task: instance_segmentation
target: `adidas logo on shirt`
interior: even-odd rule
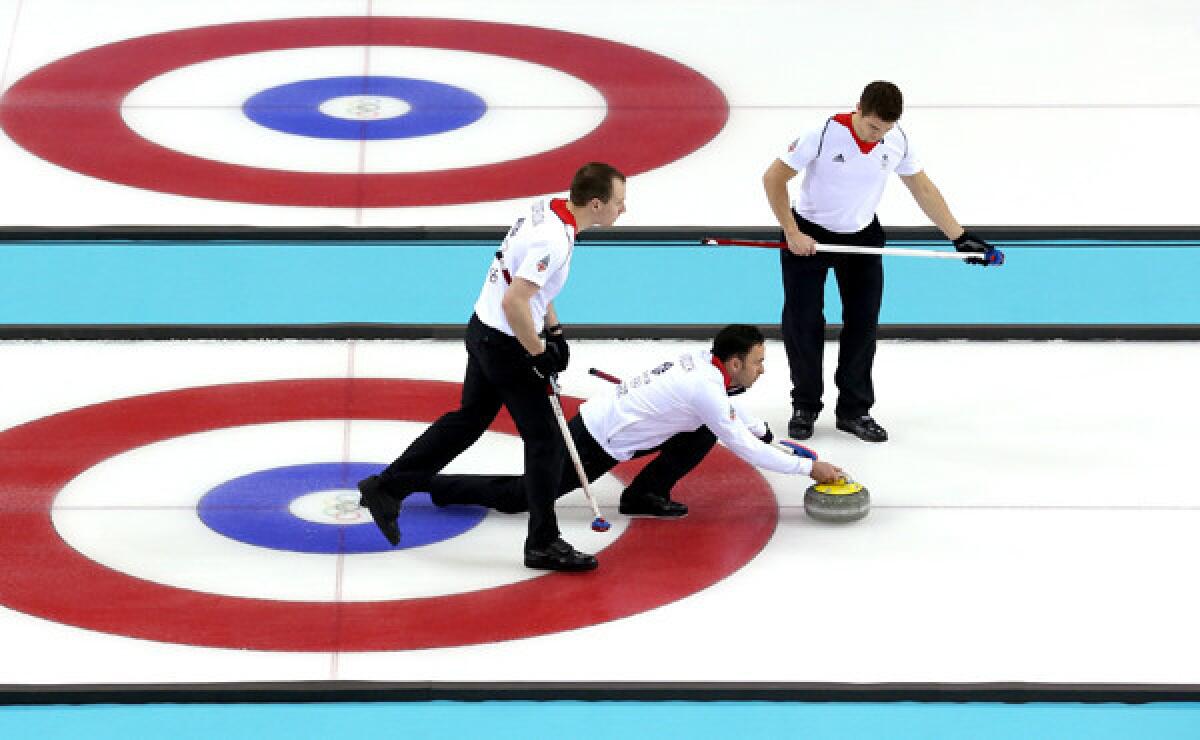
[[[832,161],[840,163],[845,163],[845,158],[842,153],[838,153],[838,154],[834,156]]]

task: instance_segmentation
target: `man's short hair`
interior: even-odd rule
[[[753,325],[733,324],[725,327],[718,332],[713,342],[712,353],[723,362],[736,357],[744,360],[747,354],[753,347],[765,343],[765,338],[759,328]]]
[[[868,84],[863,91],[858,104],[863,115],[874,115],[883,121],[891,123],[899,120],[903,112],[903,98],[900,90],[894,83],[883,81],[875,81]]]
[[[575,173],[570,188],[570,201],[576,206],[585,206],[595,197],[605,204],[611,199],[613,192],[613,179],[624,182],[626,178],[624,174],[609,164],[598,162],[591,162],[583,166]]]

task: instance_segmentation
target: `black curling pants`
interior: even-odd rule
[[[407,450],[380,474],[386,491],[429,490],[429,483],[444,467],[479,439],[503,406],[508,410],[523,441],[525,473],[521,480],[520,494],[530,515],[526,549],[543,548],[560,536],[554,507],[563,461],[566,457],[565,446],[548,398],[546,382],[533,373],[526,358],[527,353],[515,338],[487,326],[474,314],[467,326],[465,341],[468,359],[462,391],[460,408],[443,415],[422,433]]]
[[[676,434],[654,449],[637,452],[635,458],[659,452],[658,456],[644,467],[625,489],[621,498],[627,501],[650,493],[669,498],[672,487],[698,464],[716,443],[716,437],[706,426],[696,430]],[[429,488],[433,502],[438,505],[463,504],[479,505],[509,513],[524,511],[525,498],[521,495],[524,485],[523,476],[509,475],[437,475],[430,481]],[[588,431],[580,416],[576,415],[568,424],[589,482],[593,482],[619,463],[604,451]],[[578,476],[570,457],[565,457],[560,471],[557,493],[560,497],[581,487]]]
[[[782,332],[791,375],[793,408],[817,412],[823,408],[824,290],[828,269],[833,269],[841,300],[843,316],[835,381],[839,391],[835,412],[838,418],[855,418],[866,414],[875,402],[872,374],[884,280],[881,257],[874,255],[851,255],[820,253],[810,257],[799,257],[784,248],[781,252],[781,266],[785,300],[782,315]],[[793,213],[800,230],[820,243],[882,247],[886,241],[886,236],[877,218],[862,231],[848,234],[829,231]]]

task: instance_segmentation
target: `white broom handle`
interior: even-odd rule
[[[960,260],[981,257],[981,253],[905,248],[840,245],[829,245],[817,243],[816,248],[817,252],[853,254],[864,254],[886,256],[898,256]],[[711,238],[703,239],[704,244],[710,246],[743,246],[765,248],[786,248],[786,242]]]
[[[596,518],[602,518],[595,500],[589,488],[589,483],[563,411],[560,400],[557,381],[552,375],[549,381],[551,391],[549,398],[557,421],[563,436],[566,448],[577,473],[581,486]]]
[[[959,260],[981,256],[977,253],[953,252],[907,248],[878,247],[816,244],[816,248],[818,252],[830,253],[865,254],[887,256],[900,256],[926,258],[951,259]]]

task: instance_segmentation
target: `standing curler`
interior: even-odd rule
[[[824,295],[828,270],[833,269],[841,298],[843,319],[835,381],[837,385],[836,428],[869,442],[887,441],[887,431],[870,415],[875,399],[872,375],[883,290],[883,264],[879,254],[819,254],[818,244],[883,248],[887,238],[875,213],[891,173],[898,174],[922,210],[960,252],[972,253],[966,262],[986,266],[1003,260],[989,243],[965,230],[955,219],[942,196],[917,159],[908,133],[898,125],[903,109],[902,92],[891,82],[875,81],[866,86],[854,111],[835,115],[793,140],[762,176],[769,205],[781,228],[786,249],[779,250],[784,291],[782,331],[792,378],[790,437],[809,439],[823,405]],[[804,171],[794,202],[789,208],[788,182]]]
[[[528,534],[524,546],[524,563],[528,568],[578,572],[597,568],[594,556],[577,551],[561,538],[554,509],[559,473],[565,453],[564,444],[545,391],[547,380],[566,366],[569,356],[553,302],[566,283],[576,233],[591,226],[611,226],[624,210],[625,177],[608,164],[589,163],[575,174],[568,199],[550,198],[537,201],[513,225],[501,246],[507,264],[491,263],[466,331],[467,362],[460,407],[440,417],[384,470],[359,482],[362,503],[390,543],[397,546],[401,536],[399,516],[402,500],[414,491],[428,490],[431,479],[482,435],[503,406],[508,410],[523,441],[526,474],[522,491],[529,514]],[[548,334],[545,344],[538,334]]]

